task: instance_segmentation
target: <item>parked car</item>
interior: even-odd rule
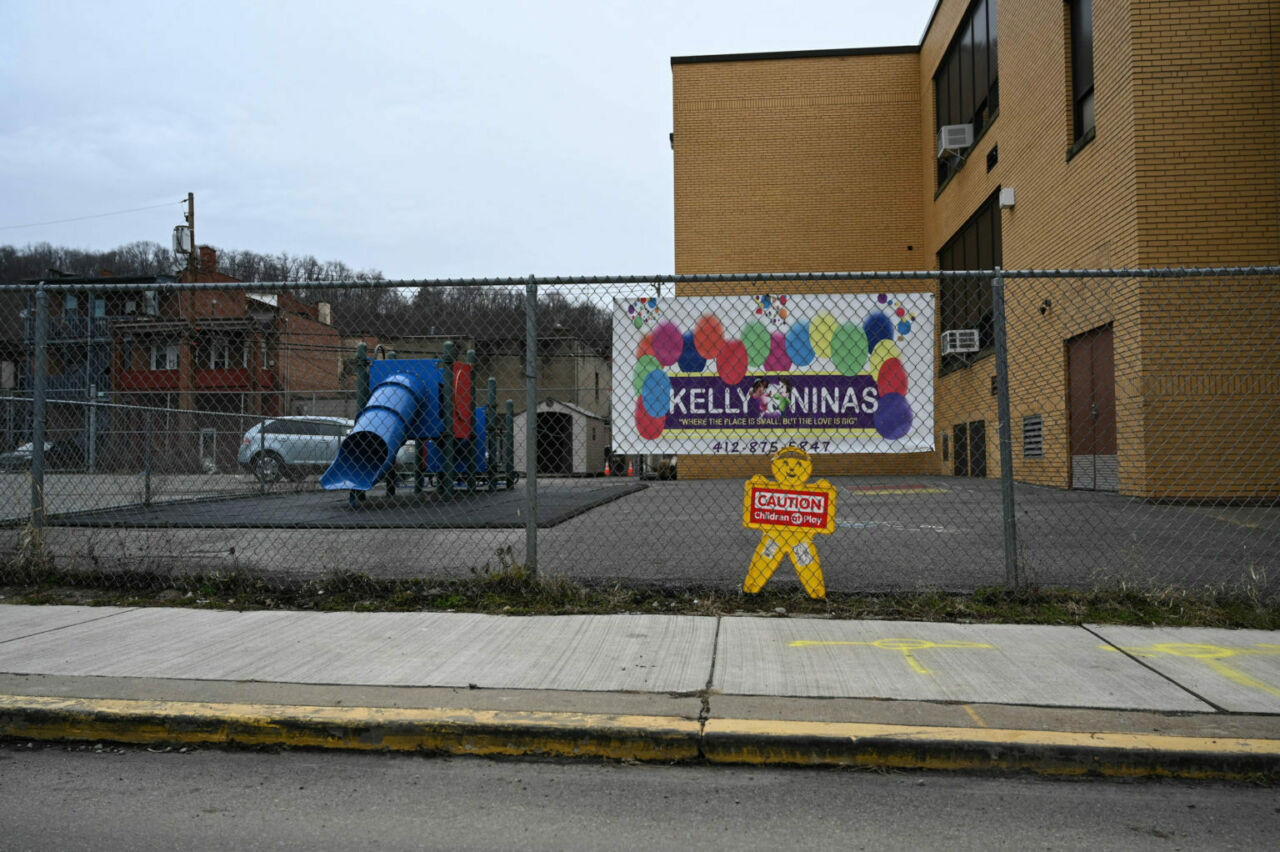
[[[237,458],[238,464],[263,482],[272,483],[284,478],[300,479],[310,474],[323,473],[337,456],[342,440],[355,425],[351,419],[320,416],[285,416],[266,420],[253,426],[244,434]],[[396,465],[411,469],[414,461],[414,444],[408,441],[397,453]]]
[[[71,440],[45,441],[44,448],[44,470],[49,472],[79,470],[84,468],[84,454],[79,445]],[[8,452],[0,454],[0,470],[9,471],[30,471],[34,449],[34,442],[28,442]]]

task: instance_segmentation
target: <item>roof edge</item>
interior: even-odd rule
[[[885,54],[919,53],[920,45],[903,45],[897,46],[862,48],[848,48],[750,53],[685,56],[671,56],[671,65],[725,62],[760,61],[805,58],[854,56]]]

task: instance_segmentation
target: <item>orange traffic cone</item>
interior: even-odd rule
[[[629,461],[628,465],[627,476],[632,478],[634,475],[634,464]]]
[[[604,476],[608,477],[612,475],[611,467],[611,463],[608,461],[606,461],[606,465],[604,469]]]

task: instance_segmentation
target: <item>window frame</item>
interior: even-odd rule
[[[149,370],[156,371],[176,370],[179,366],[179,349],[178,344],[153,343],[150,347]],[[160,361],[163,354],[163,362]]]
[[[935,106],[935,140],[945,125],[970,123],[973,127],[973,142],[975,146],[999,115],[998,40],[997,0],[974,0],[967,9],[933,75]],[[964,158],[939,157],[937,161],[937,193],[941,192],[950,180],[964,165]],[[975,23],[981,10],[984,24],[980,31],[984,37],[983,46],[978,45],[979,28]],[[985,66],[981,75],[976,68],[980,58]],[[985,83],[985,90],[979,89],[979,81]],[[965,71],[969,81],[965,84]]]
[[[1096,113],[1092,0],[1065,0],[1067,6],[1068,30],[1068,52],[1070,92],[1072,108],[1072,145],[1068,153],[1068,159],[1095,137],[1096,131]]]
[[[994,354],[994,310],[989,282],[981,278],[944,278],[939,281],[938,314],[938,332],[960,328],[976,328],[979,333],[979,351],[968,355],[944,355],[939,358],[939,376],[969,367],[973,362]],[[945,270],[993,269],[1002,265],[1002,220],[999,202],[1000,186],[991,193],[941,247],[937,253],[938,269]],[[983,234],[988,226],[991,233]]]

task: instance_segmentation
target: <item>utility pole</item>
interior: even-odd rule
[[[191,282],[196,281],[199,267],[198,254],[198,249],[196,241],[195,228],[194,193],[188,192],[186,219],[188,225],[191,251],[188,256],[188,267]]]

